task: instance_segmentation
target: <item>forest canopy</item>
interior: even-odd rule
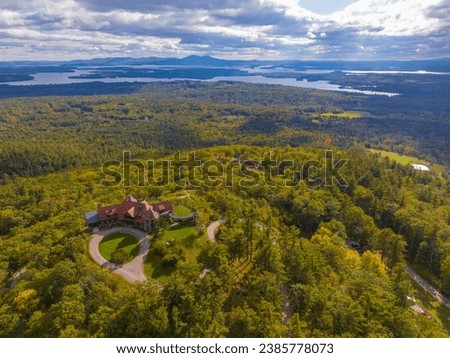
[[[418,157],[430,163],[449,165],[450,154],[447,139],[450,134],[447,124],[448,113],[433,113],[426,110],[427,106],[436,106],[430,98],[421,100],[422,107],[417,108],[417,99],[405,97],[381,98],[374,96],[352,95],[279,86],[227,83],[174,82],[144,85],[137,94],[116,96],[17,98],[0,101],[0,151],[1,175],[33,176],[79,166],[100,164],[106,160],[120,158],[123,150],[129,150],[138,155],[148,151],[162,153],[179,150],[231,144],[248,144],[262,146],[309,146],[323,148],[332,145],[344,148],[373,148]],[[346,113],[357,113],[356,117],[346,117]]]
[[[144,337],[317,337],[434,337],[448,334],[441,324],[410,311],[407,296],[414,296],[414,290],[403,266],[408,262],[428,273],[444,292],[449,292],[448,279],[450,186],[447,179],[428,173],[417,172],[374,154],[356,150],[334,150],[335,158],[351,158],[340,172],[348,185],[309,187],[307,176],[291,187],[263,184],[254,187],[217,185],[213,186],[186,187],[182,177],[164,187],[140,186],[134,173],[129,187],[101,185],[102,174],[99,167],[79,168],[32,178],[11,177],[2,179],[0,195],[0,219],[1,337]],[[112,204],[121,201],[129,193],[141,199],[176,198],[199,211],[199,229],[217,218],[227,218],[217,234],[217,243],[205,241],[194,257],[183,251],[169,279],[162,281],[151,277],[143,284],[131,285],[90,261],[85,248],[90,236],[85,226],[83,212],[94,209],[97,202]],[[197,154],[201,161],[241,157],[256,159],[263,158],[269,147],[223,146],[200,150]],[[323,150],[287,147],[271,147],[273,158],[294,160],[294,171],[302,169],[301,163],[323,160]],[[288,299],[292,310],[287,318],[283,318],[283,303]],[[206,267],[211,271],[205,276],[200,275]],[[275,176],[274,180],[283,182],[283,176]],[[356,251],[349,243],[358,243]]]
[[[0,107],[0,337],[447,337],[449,333],[448,309],[439,309],[432,319],[412,312],[410,299],[419,293],[403,267],[410,265],[443,293],[450,295],[450,198],[448,130],[448,112],[426,110],[433,97],[418,103],[411,97],[379,98],[275,86],[228,83],[182,82],[134,85],[132,94],[1,99]],[[95,210],[98,204],[111,205],[122,201],[127,194],[151,202],[170,200],[198,212],[198,220],[182,241],[164,231],[170,223],[160,222],[161,230],[149,233],[155,245],[147,281],[132,285],[93,262],[86,249],[91,236],[84,219],[84,212]],[[138,165],[130,168],[128,186],[115,182],[102,165],[106,160],[123,168],[124,153],[151,166],[156,177],[170,180],[142,182]],[[229,185],[214,172],[195,167],[189,172],[177,169],[193,166],[192,152],[200,163],[230,163],[224,176],[234,174],[238,184],[259,176],[266,178],[256,185]],[[369,149],[405,154],[432,163],[430,172],[418,171]],[[316,169],[326,167],[326,152],[331,153],[335,164],[342,160],[338,180],[321,181]],[[216,243],[208,239],[206,229],[210,222],[225,219],[216,234]],[[161,163],[171,159],[178,171],[166,176]],[[201,175],[201,182],[190,181],[192,173]]]

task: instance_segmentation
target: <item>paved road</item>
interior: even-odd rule
[[[415,272],[411,267],[407,266],[405,266],[405,270],[415,282],[416,282],[423,288],[431,295],[437,299],[445,305],[450,308],[450,300],[432,286]]]
[[[207,233],[208,237],[212,242],[216,242],[215,233],[218,228],[221,224],[225,223],[225,221],[224,219],[220,219],[211,223],[207,228]]]
[[[120,275],[127,281],[132,283],[140,281],[144,281],[147,279],[144,272],[144,263],[149,249],[150,243],[146,234],[138,230],[130,228],[121,227],[117,227],[111,229],[94,233],[90,242],[89,243],[89,252],[92,258],[101,266],[109,269],[110,271]],[[117,232],[121,232],[133,235],[139,240],[140,248],[138,255],[131,261],[121,266],[116,265],[106,260],[99,252],[99,244],[104,237]]]

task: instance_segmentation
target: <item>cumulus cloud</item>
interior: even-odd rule
[[[327,58],[360,59],[402,57],[412,58],[449,56],[450,0],[359,0],[339,11],[325,16],[303,9],[299,0],[211,0],[207,1],[155,0],[150,1],[134,0],[3,0],[0,12],[0,43],[2,47],[2,59],[24,59],[38,57],[42,59],[109,56],[182,56],[194,53],[209,54],[226,58],[238,57],[247,58],[253,56],[263,58]]]
[[[362,32],[368,33],[373,32],[377,35],[397,36],[420,35],[426,35],[438,29],[440,25],[439,21],[427,15],[427,10],[439,4],[442,0],[398,0],[394,1],[390,0],[359,0],[359,1],[347,7],[342,11],[330,15],[330,20],[335,21],[338,25],[360,28]]]

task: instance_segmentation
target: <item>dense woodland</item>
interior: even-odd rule
[[[412,111],[411,106],[417,106],[416,100],[406,98],[352,95],[277,86],[223,83],[176,82],[168,84],[160,83],[141,86],[138,94],[120,96],[19,98],[2,100],[0,108],[0,161],[2,169],[0,175],[32,176],[84,165],[99,164],[106,160],[120,158],[123,150],[131,150],[136,156],[148,150],[166,153],[176,150],[231,144],[244,144],[276,146],[309,146],[323,148],[332,145],[344,148],[371,147],[419,157],[431,162],[449,164],[450,152],[447,141],[450,134],[448,126],[448,113],[425,111],[426,104],[434,108],[433,104],[421,99],[422,107]],[[362,117],[355,120],[341,119],[315,120],[315,113],[338,113],[348,110],[359,111]]]
[[[369,146],[417,155],[444,163],[450,150],[445,142],[445,131],[437,129],[448,117],[413,118],[418,121],[437,121],[421,139],[414,135],[416,129],[407,116],[395,111],[385,115],[375,111],[366,97],[277,87],[230,84],[177,83],[142,87],[138,94],[117,96],[28,98],[1,100],[0,111],[0,337],[396,337],[441,337],[449,334],[440,322],[413,313],[406,297],[416,294],[403,265],[410,264],[442,291],[450,295],[450,181],[445,174],[419,172],[364,150]],[[86,250],[90,237],[82,213],[95,209],[97,203],[114,204],[129,194],[148,200],[164,199],[181,191],[191,193],[183,201],[200,212],[198,226],[203,229],[213,220],[225,218],[214,243],[205,241],[194,260],[186,260],[180,255],[169,281],[152,280],[132,285],[92,262]],[[182,150],[182,156],[195,149],[199,160],[231,160],[238,157],[262,161],[266,170],[231,168],[236,177],[245,179],[271,171],[274,182],[261,182],[256,186],[213,184],[186,183],[189,173],[164,186],[138,185],[140,176],[133,173],[130,187],[103,185],[100,164],[106,160],[122,158],[123,149],[144,160],[172,158],[175,151]],[[318,185],[307,163],[324,160],[324,149],[332,150],[336,160],[349,159],[340,172],[348,185]],[[312,114],[358,110],[368,116],[352,120],[318,120]],[[294,167],[269,168],[265,154],[269,152],[276,161],[293,160]],[[283,305],[287,299],[292,309],[288,317],[283,317]],[[203,277],[199,274],[206,268],[212,270]],[[286,178],[294,185],[285,186]],[[433,144],[426,135],[433,135]]]
[[[102,176],[97,168],[76,169],[34,178],[4,178],[1,185],[1,282],[0,335],[4,337],[84,336],[101,337],[165,337],[279,337],[283,336],[304,337],[323,336],[346,337],[425,337],[446,335],[445,331],[436,321],[412,314],[405,296],[414,295],[409,278],[402,268],[407,260],[431,275],[443,291],[450,292],[449,242],[450,228],[450,185],[447,179],[411,170],[375,155],[354,151],[335,151],[336,158],[352,158],[341,172],[349,186],[310,187],[307,175],[294,186],[269,185],[245,186],[202,185],[186,188],[184,177],[164,187],[138,187],[138,176],[132,176],[131,187],[100,185]],[[144,284],[131,285],[91,262],[86,252],[89,235],[83,220],[83,212],[94,208],[96,202],[115,203],[129,193],[141,198],[162,197],[180,190],[193,192],[191,198],[185,199],[200,212],[200,225],[223,216],[227,221],[218,234],[218,243],[205,243],[195,262],[178,261],[176,269],[168,281],[161,282],[150,279]],[[232,158],[236,155],[261,159],[268,148],[233,146],[207,149],[198,152],[198,159]],[[289,147],[273,148],[273,158],[295,160],[294,171],[305,170],[300,166],[309,160],[322,160],[323,150],[297,149]],[[282,320],[283,290],[292,306],[292,317]],[[348,246],[349,241],[358,242],[363,250],[357,251]],[[204,277],[199,276],[205,266],[212,270]],[[274,176],[276,183],[283,183],[283,176]],[[284,175],[291,178],[287,168]]]

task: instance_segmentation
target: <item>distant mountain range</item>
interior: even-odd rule
[[[79,67],[84,66],[140,66],[144,65],[191,66],[216,67],[225,67],[248,66],[254,64],[259,65],[265,63],[269,64],[274,62],[251,61],[235,60],[226,60],[214,58],[210,56],[201,56],[194,55],[183,58],[161,58],[157,57],[137,58],[126,57],[120,58],[98,58],[86,60],[56,61],[0,61],[0,67],[11,66],[48,66],[52,65],[57,66]]]
[[[120,58],[98,58],[86,60],[56,61],[4,61],[0,62],[0,68],[19,66],[62,66],[72,68],[94,66],[92,67],[119,66],[140,66],[147,65],[170,66],[213,67],[255,67],[259,66],[280,67],[300,70],[309,69],[359,70],[421,70],[450,72],[450,58],[408,61],[318,61],[310,60],[306,61],[300,60],[265,61],[257,60],[231,60],[219,59],[209,56],[202,56],[193,55],[183,58],[161,58],[157,57],[137,58],[126,57]]]

